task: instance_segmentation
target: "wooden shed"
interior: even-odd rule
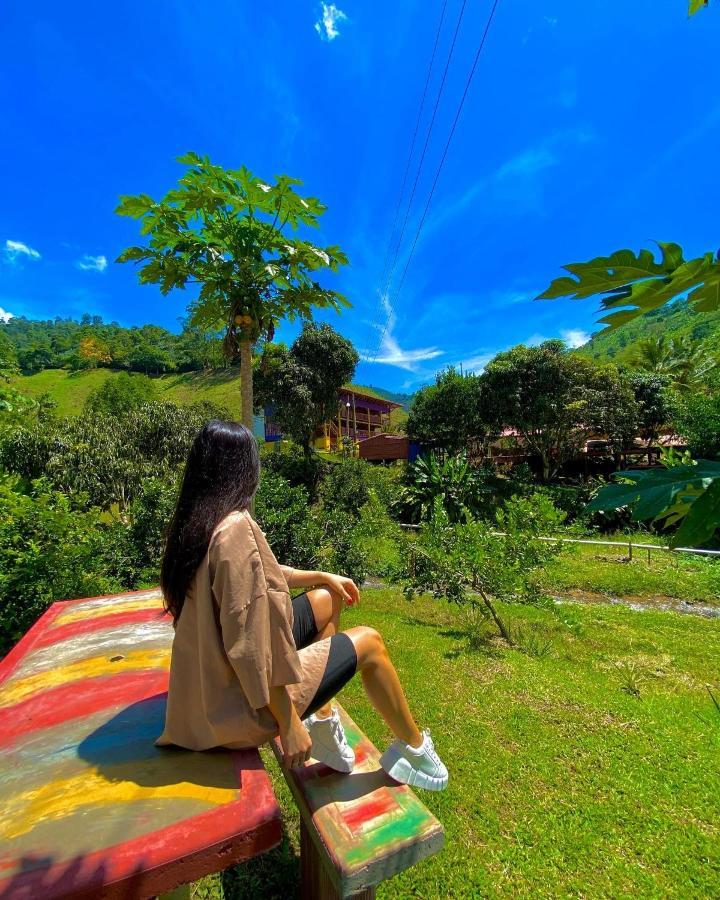
[[[359,457],[371,461],[407,460],[411,458],[412,452],[411,444],[406,436],[386,433],[380,433],[364,439],[359,440],[357,444]]]

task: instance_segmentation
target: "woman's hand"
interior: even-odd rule
[[[360,600],[360,596],[358,588],[352,580],[344,576],[328,573],[321,573],[322,579],[322,583],[329,591],[333,596],[343,600],[349,606],[359,604]]]
[[[310,752],[312,748],[312,739],[296,713],[291,719],[289,726],[285,729],[280,731],[280,739],[283,751],[283,764],[289,768],[301,767],[310,757]]]

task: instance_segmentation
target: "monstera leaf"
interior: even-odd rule
[[[599,296],[604,307],[614,311],[600,320],[612,330],[642,314],[655,310],[683,294],[687,294],[689,303],[698,311],[705,312],[720,308],[720,257],[710,252],[696,259],[685,261],[679,244],[658,242],[662,257],[658,262],[650,251],[642,250],[637,255],[631,250],[619,250],[606,257],[600,257],[585,263],[574,263],[563,266],[573,277],[564,276],[554,281],[537,299],[556,299],[562,297],[577,299]]]
[[[720,526],[720,462],[701,460],[693,465],[684,465],[661,469],[623,472],[619,480],[602,488],[588,506],[592,510],[608,511],[627,507],[636,521],[652,520],[668,526],[681,523],[670,542],[671,546],[697,546],[706,543]]]

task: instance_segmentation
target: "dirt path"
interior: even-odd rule
[[[622,598],[599,592],[576,589],[570,589],[561,595],[557,594],[550,595],[557,604],[572,602],[590,604],[621,605],[639,611],[668,611],[683,614],[700,616],[711,619],[720,619],[720,603],[716,605],[699,601],[695,602],[660,595],[656,596],[643,596],[629,595]],[[374,589],[390,589],[394,586],[370,576],[364,583],[363,587]]]
[[[570,589],[562,595],[552,595],[556,603],[577,602],[591,604],[623,605],[638,611],[670,611],[683,614],[696,615],[708,618],[720,618],[720,606],[698,601],[694,602],[665,596],[642,596],[630,595],[623,597],[618,597],[603,593],[578,589]]]

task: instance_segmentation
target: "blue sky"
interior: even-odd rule
[[[360,363],[357,380],[399,390],[417,388],[449,363],[477,370],[492,354],[513,344],[563,336],[575,345],[596,327],[597,309],[593,302],[532,302],[565,263],[659,240],[677,240],[689,255],[717,247],[720,188],[717,165],[720,136],[720,5],[687,19],[685,0],[502,0],[402,290],[396,286],[491,4],[489,0],[468,1],[389,299],[382,296],[382,278],[390,232],[441,6],[440,0],[384,2],[340,0],[334,5],[296,0],[263,4],[229,0],[51,4],[3,3],[0,56],[4,101],[0,117],[3,193],[0,215],[0,310],[30,317],[77,316],[86,311],[126,325],[154,322],[175,329],[188,299],[181,292],[164,298],[154,286],[138,287],[132,266],[112,262],[124,247],[137,241],[137,224],[112,214],[120,193],[163,194],[182,171],[173,159],[190,148],[232,168],[244,164],[265,180],[283,172],[303,179],[306,190],[328,204],[319,239],[343,247],[352,265],[326,282],[347,294],[353,309],[325,317],[371,359]],[[443,65],[462,0],[449,0],[437,57]],[[433,101],[442,68],[436,64],[429,95]],[[290,341],[297,329],[284,325],[279,336]]]

